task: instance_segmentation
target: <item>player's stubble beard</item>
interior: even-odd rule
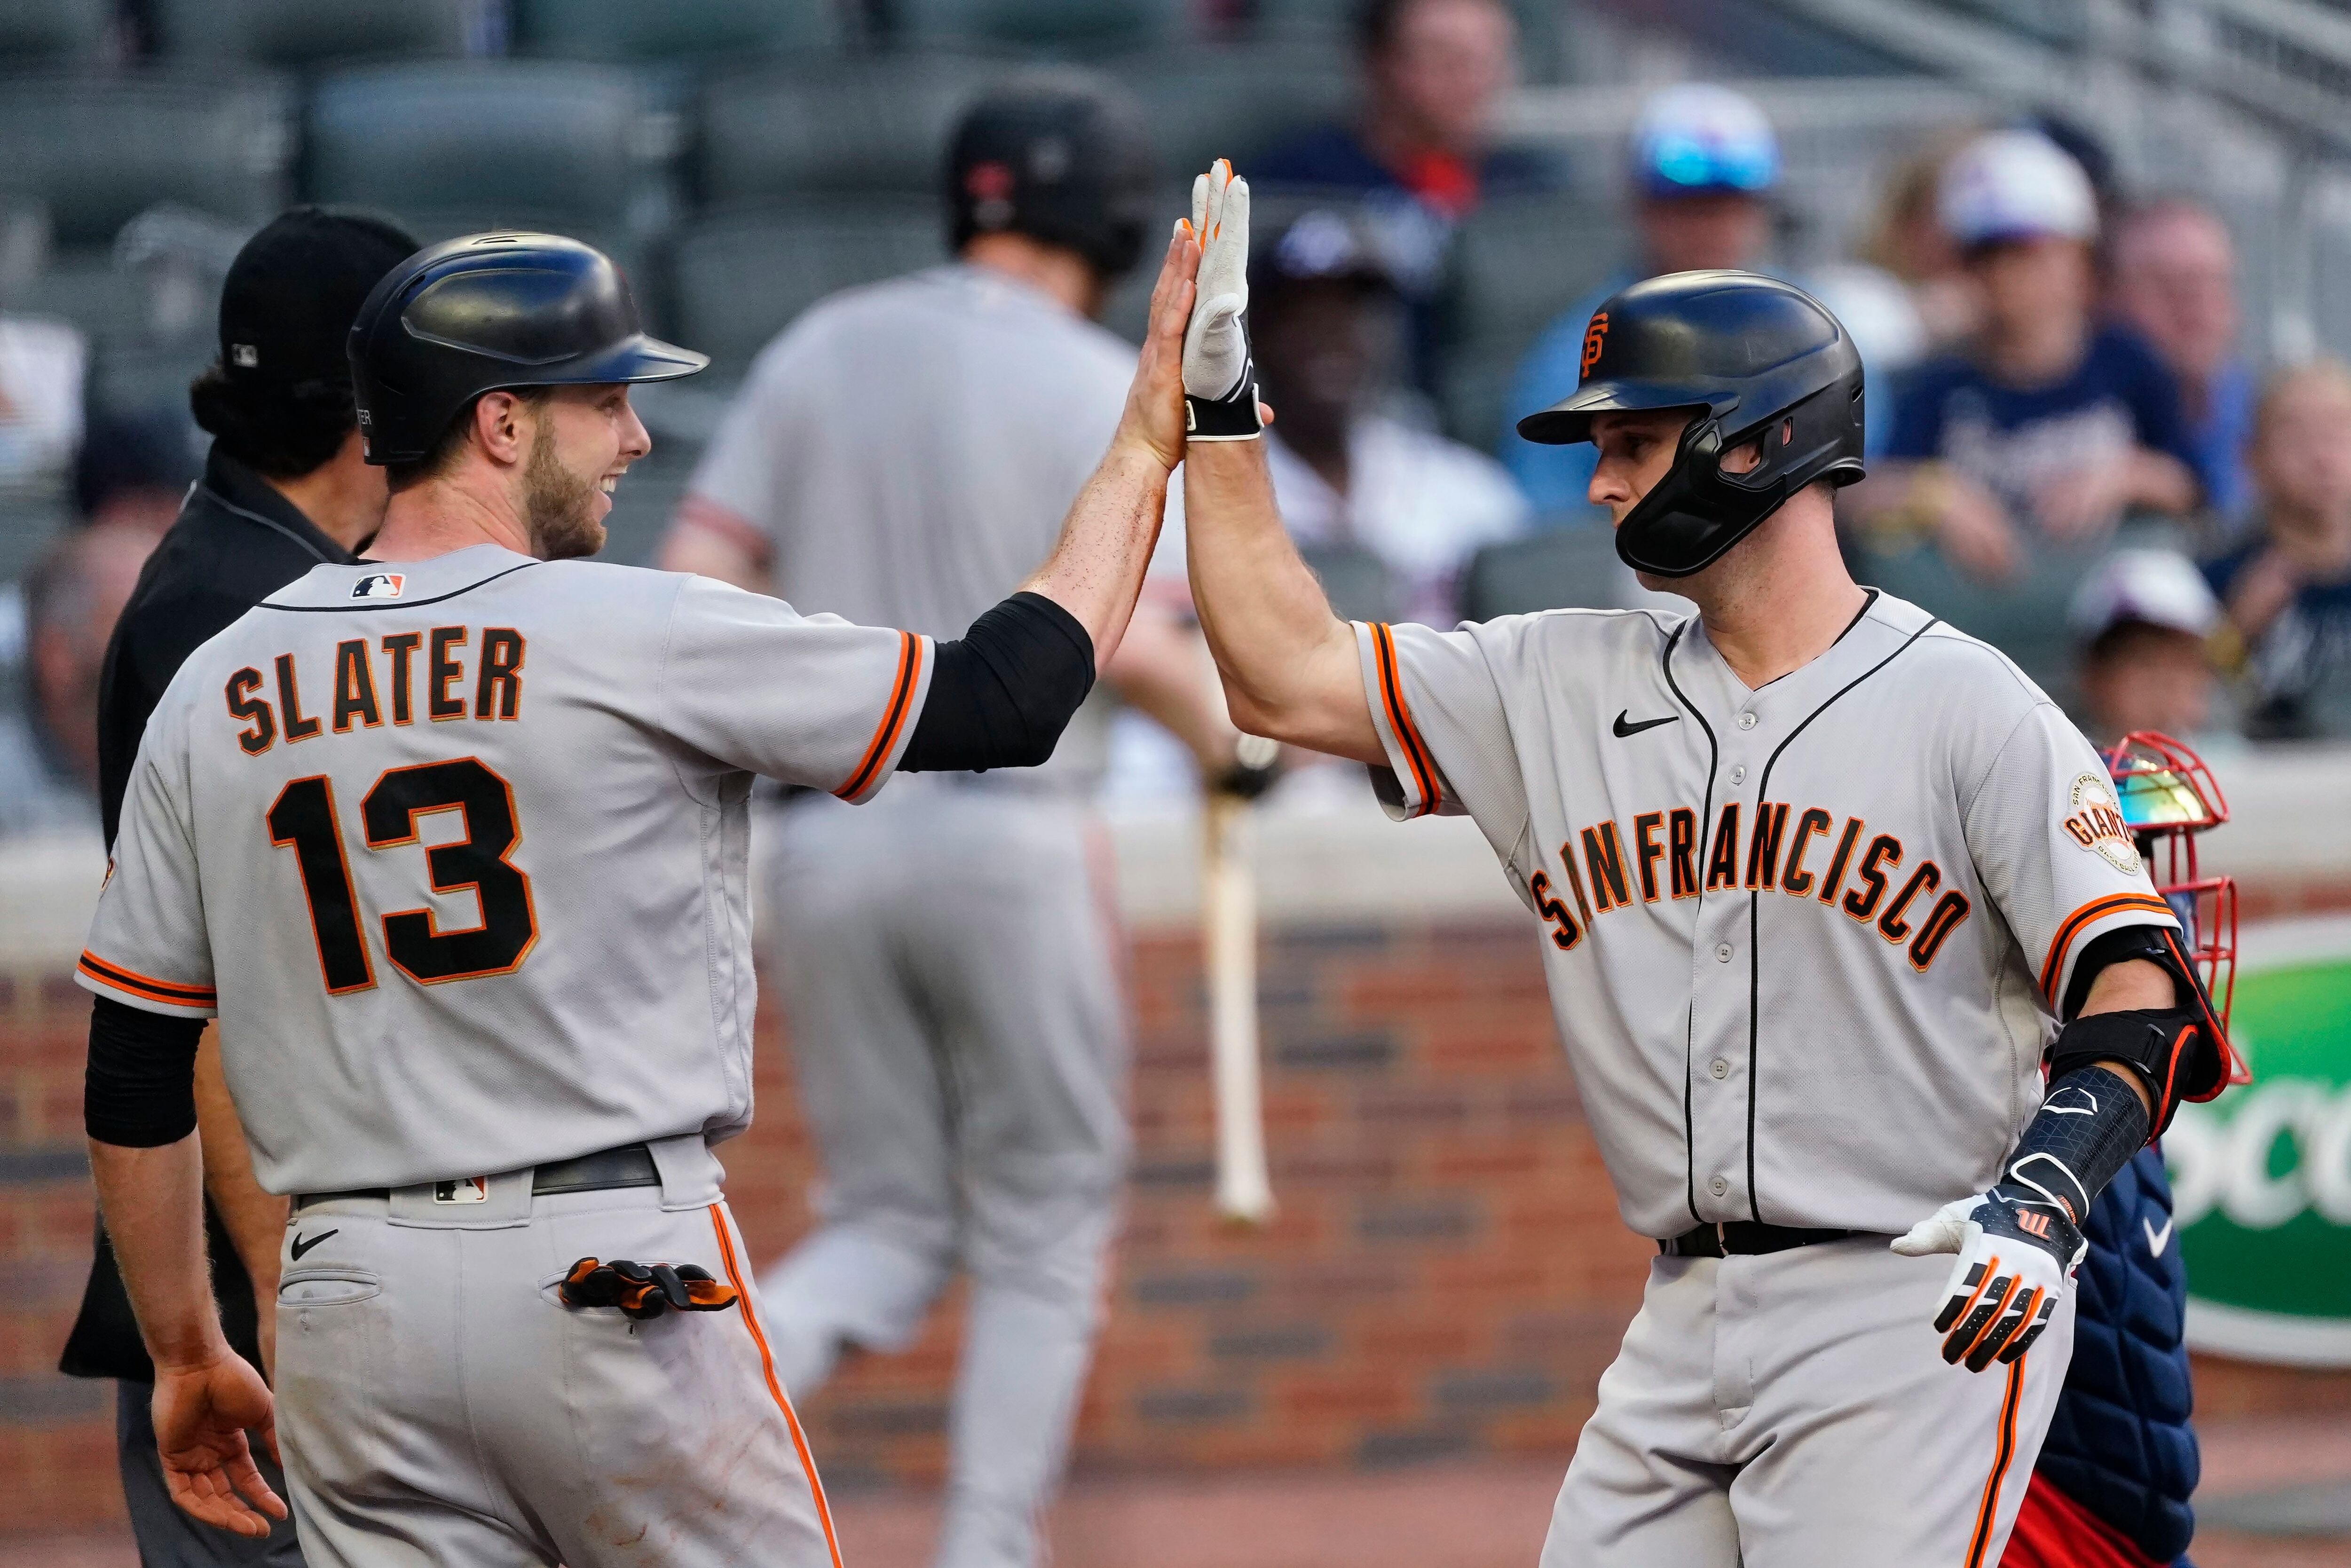
[[[535,432],[523,476],[526,520],[531,534],[534,553],[539,559],[553,560],[588,557],[601,549],[607,529],[596,515],[601,492],[596,483],[569,470],[559,460],[550,423],[542,417]]]

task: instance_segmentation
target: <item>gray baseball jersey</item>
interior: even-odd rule
[[[1875,594],[1832,650],[1759,691],[1740,683],[1696,619],[1653,612],[1550,612],[1441,632],[1413,625],[1357,625],[1366,692],[1393,771],[1383,788],[1394,816],[1466,811],[1479,824],[1522,899],[1541,917],[1555,1017],[1629,1227],[1656,1238],[1732,1219],[1898,1234],[1943,1204],[1985,1187],[2042,1100],[2041,1061],[2078,953],[2117,925],[2177,924],[2141,868],[2101,760],[2059,710],[2002,655],[1902,601]]]
[[[528,1166],[638,1141],[739,1130],[749,1119],[754,983],[747,894],[747,799],[754,771],[862,801],[888,779],[928,690],[928,639],[849,623],[699,579],[582,561],[548,563],[483,546],[403,565],[321,566],[266,601],[188,658],[149,724],[78,978],[88,988],[152,1011],[222,1019],[226,1070],[265,1188],[280,1193],[390,1186]]]

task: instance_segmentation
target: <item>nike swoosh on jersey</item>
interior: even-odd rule
[[[1680,715],[1677,714],[1656,718],[1628,724],[1629,709],[1622,710],[1614,722],[1613,732],[1617,738],[1625,738],[1656,727],[1678,721]]]
[[[298,1261],[310,1250],[328,1239],[338,1234],[340,1229],[330,1229],[313,1237],[298,1237],[291,1243],[289,1250],[293,1260]]]
[[[2142,1227],[2147,1238],[2151,1256],[2158,1258],[2164,1253],[2174,1233],[2175,1221],[2168,1218],[2159,1232],[2153,1228],[2147,1219],[2142,1218]]]

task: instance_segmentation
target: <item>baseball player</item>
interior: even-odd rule
[[[1850,339],[1829,313],[1793,287],[1734,271],[1670,274],[1617,293],[1593,316],[1573,394],[1520,425],[1530,439],[1597,443],[1592,499],[1611,510],[1620,555],[1645,580],[1690,597],[1698,612],[1558,611],[1440,631],[1337,622],[1285,538],[1267,489],[1244,327],[1247,188],[1217,171],[1194,199],[1207,240],[1184,364],[1193,423],[1186,507],[1193,590],[1242,728],[1371,763],[1392,815],[1470,814],[1541,926],[1556,1018],[1626,1222],[1661,1250],[1558,1499],[1543,1561],[1554,1566],[1996,1563],[2069,1356],[2068,1285],[2090,1200],[2185,1097],[2218,1092],[2229,1056],[2166,904],[2150,887],[2104,764],[2054,707],[1997,652],[1847,577],[1836,549],[1830,491],[1859,476],[1863,382]]]
[[[646,337],[618,270],[589,246],[546,235],[487,234],[425,249],[378,284],[351,330],[360,429],[393,494],[368,559],[315,567],[190,656],[149,724],[79,977],[94,993],[86,1113],[99,1196],[156,1375],[154,1429],[174,1501],[202,1520],[253,1535],[286,1508],[256,1473],[244,1430],[272,1431],[271,1393],[223,1341],[202,1269],[189,1067],[203,1018],[220,1016],[225,1070],[265,1189],[293,1196],[277,1310],[286,1466],[312,1563],[839,1564],[816,1473],[779,1381],[709,1147],[748,1122],[753,1004],[745,852],[753,773],[862,801],[897,770],[1029,766],[1043,758],[1123,633],[1183,443],[1176,369],[1193,256],[1172,244],[1128,413],[1043,567],[956,641],[855,625],[700,579],[592,564],[615,481],[650,446],[627,384],[691,374],[705,360]]]
[[[760,1281],[778,1368],[797,1397],[820,1387],[845,1349],[904,1349],[958,1266],[972,1279],[937,1563],[954,1567],[1036,1563],[1040,1515],[1058,1482],[1101,1314],[1102,1281],[1128,1158],[1126,1019],[1092,793],[1105,763],[1109,705],[1085,706],[1044,768],[930,775],[854,813],[821,791],[798,790],[772,820],[774,951],[807,1112],[824,1152],[820,1227]],[[1008,84],[966,111],[945,160],[951,264],[835,297],[810,311],[764,352],[699,466],[663,560],[850,618],[953,637],[1033,568],[1117,420],[1134,351],[1090,319],[1143,247],[1152,172],[1139,113],[1100,82],[1058,72]],[[1188,743],[1207,777],[1234,776],[1235,742],[1196,634],[1146,597],[1104,676]]]

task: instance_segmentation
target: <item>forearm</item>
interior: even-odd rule
[[[2201,498],[2201,486],[2191,470],[2177,458],[2166,454],[2138,448],[2133,455],[2125,496],[2125,506],[2175,514],[2193,509]]]
[[[172,1143],[152,1147],[129,1147],[90,1139],[89,1150],[99,1205],[121,1275],[149,1353],[159,1368],[169,1371],[206,1364],[227,1351],[212,1293],[204,1253],[202,1157],[195,1134]]]
[[[1198,634],[1166,607],[1146,603],[1138,607],[1119,651],[1102,672],[1125,701],[1161,725],[1185,745],[1206,774],[1221,770],[1232,762],[1238,734],[1226,713]]]
[[[1123,430],[1072,505],[1052,555],[1020,588],[1054,601],[1083,627],[1092,641],[1095,672],[1102,673],[1118,653],[1163,521],[1170,465],[1149,444]]]
[[[254,1288],[257,1302],[266,1302],[276,1292],[287,1200],[263,1191],[255,1179],[248,1145],[222,1071],[217,1028],[208,1029],[197,1055],[194,1085],[204,1188],[222,1219]]]
[[[1334,615],[1323,592],[1280,524],[1260,442],[1195,444],[1186,463],[1186,507],[1189,572],[1196,608],[1220,675],[1233,722],[1248,732],[1373,764],[1385,762],[1364,694],[1353,629]]]

